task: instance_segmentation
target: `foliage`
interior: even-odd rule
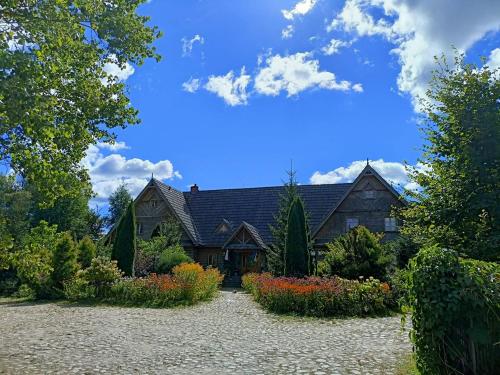
[[[50,207],[42,207],[44,202],[45,197],[28,184],[27,189],[32,192],[33,202],[31,212],[31,217],[32,225],[37,225],[42,219],[52,225],[57,225],[59,231],[64,232],[68,231],[73,234],[76,239],[80,239],[89,234],[91,214],[89,207],[89,201],[92,194],[91,185],[87,184],[79,193],[75,193],[71,196],[65,196],[56,199]]]
[[[111,259],[112,249],[113,248],[112,244],[106,241],[106,238],[100,238],[96,243],[96,256],[105,258],[109,260]]]
[[[275,224],[270,226],[270,230],[274,241],[266,253],[267,267],[272,274],[276,276],[281,276],[285,274],[285,252],[288,218],[293,201],[299,197],[298,186],[296,179],[296,171],[292,168],[287,172],[288,176],[288,180],[284,184],[284,193],[280,194],[278,207],[278,211],[274,218]],[[307,224],[308,232],[308,247],[310,251],[313,245],[309,232],[309,227]],[[308,223],[308,217],[306,213],[306,223]]]
[[[193,263],[193,261],[185,252],[183,248],[179,245],[173,246],[164,250],[161,254],[159,260],[158,267],[158,273],[170,273],[173,268],[183,263]]]
[[[125,213],[120,220],[120,221],[116,230],[116,237],[114,241],[111,258],[117,260],[118,266],[124,273],[127,276],[133,276],[134,270],[134,261],[136,249],[136,235],[135,214],[134,203],[131,201]]]
[[[439,67],[434,73],[427,95],[429,99],[423,102],[425,117],[424,131],[426,139],[422,158],[418,161],[421,167],[411,173],[411,180],[420,186],[421,190],[409,193],[410,205],[401,211],[403,222],[402,233],[409,236],[421,246],[436,244],[443,248],[456,249],[461,255],[484,260],[500,260],[500,146],[500,88],[499,71],[464,63],[464,55],[457,55],[454,66],[450,67],[444,58],[438,61]]]
[[[357,226],[345,234],[335,238],[333,242],[327,244],[328,251],[318,267],[322,275],[335,275],[351,279],[355,279],[360,276],[367,277],[373,277],[381,279],[385,279],[387,274],[387,268],[393,259],[391,254],[387,254],[380,242],[382,235],[370,232],[368,229],[362,226]]]
[[[77,260],[78,254],[78,250],[71,235],[67,232],[64,232],[56,244],[53,256],[52,268],[53,266],[52,278],[53,286],[59,290],[63,290],[63,282],[71,279],[79,269]]]
[[[79,241],[78,246],[78,262],[82,269],[90,267],[92,261],[96,256],[97,250],[96,246],[92,240],[89,236],[85,236]]]
[[[181,226],[179,222],[176,218],[172,216],[167,216],[164,220],[155,230],[152,235],[152,241],[163,242],[163,248],[160,252],[156,252],[157,255],[166,248],[173,246],[180,245],[181,243],[182,231]]]
[[[169,216],[154,231],[152,237],[148,240],[138,240],[138,247],[136,257],[135,267],[136,275],[140,276],[144,276],[152,272],[163,273],[169,272],[176,265],[185,262],[193,262],[190,258],[186,256],[180,244],[182,235],[181,226],[176,218]],[[161,267],[161,258],[163,254],[165,267]]]
[[[418,253],[419,247],[410,237],[406,236],[398,236],[395,240],[389,241],[384,244],[385,253],[394,255],[395,265],[398,268],[405,268],[408,264],[411,258],[412,258]]]
[[[310,273],[310,256],[308,246],[308,234],[304,209],[304,208],[301,198],[295,198],[290,208],[287,224],[287,232],[285,248],[285,274],[289,276],[297,276],[301,277]]]
[[[498,346],[500,331],[500,264],[480,261],[460,259],[456,251],[442,249],[436,245],[422,249],[411,262],[410,288],[409,299],[412,309],[413,332],[411,336],[415,346],[417,358],[417,366],[422,374],[496,374],[500,365],[500,358]]]
[[[122,278],[122,272],[118,269],[116,261],[111,261],[102,257],[97,257],[92,259],[90,267],[83,270],[78,271],[77,275],[71,280],[65,283],[64,287],[66,297],[71,300],[87,299],[94,298],[102,298],[109,294],[112,285]]]
[[[251,293],[257,302],[270,311],[281,314],[292,314],[321,317],[346,316],[365,316],[387,314],[394,305],[391,291],[389,285],[372,278],[365,281],[355,281],[343,279],[337,277],[329,278],[310,277],[306,278],[292,278],[282,277],[274,278],[267,274],[245,274],[242,280],[244,288]]]
[[[17,181],[14,176],[10,176],[0,175],[0,241],[4,242],[4,246],[19,245],[25,236],[29,234],[30,226],[30,212],[32,205],[32,198],[31,193],[25,189],[22,184]]]
[[[85,277],[81,276],[66,285],[67,296],[74,300],[96,298],[106,303],[130,306],[163,307],[191,304],[213,298],[216,294],[222,278],[218,270],[210,269],[204,270],[200,265],[184,264],[176,267],[172,275],[160,275],[152,274],[142,278],[128,278],[112,281],[103,293],[96,294]]]
[[[109,215],[107,221],[108,225],[112,226],[118,223],[121,218],[125,213],[128,207],[133,200],[132,197],[127,189],[125,184],[121,184],[109,197]]]
[[[397,269],[388,275],[388,281],[391,287],[393,294],[394,299],[397,304],[404,310],[408,303],[410,272],[408,268],[404,268],[400,269]]]
[[[88,180],[88,175],[81,162],[89,146],[99,141],[113,140],[112,129],[138,123],[137,112],[131,105],[126,95],[125,85],[115,76],[109,76],[105,71],[106,64],[115,64],[123,70],[129,61],[140,66],[146,58],[153,57],[159,59],[152,44],[160,35],[156,27],[147,26],[149,18],[136,14],[137,8],[147,0],[113,0],[96,2],[92,0],[68,1],[52,0],[34,1],[2,0],[2,23],[0,37],[0,114],[2,126],[0,138],[0,160],[7,162],[14,170],[36,186],[38,191],[44,196],[44,203],[49,204],[59,197],[79,193],[81,182]]]
[[[56,226],[50,226],[42,220],[37,227],[33,228],[23,241],[23,246],[18,250],[12,253],[11,263],[17,272],[17,274],[21,281],[32,289],[38,298],[45,298],[52,297],[53,293],[52,283],[53,261],[53,254],[59,237]]]

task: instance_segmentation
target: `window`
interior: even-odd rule
[[[139,235],[143,233],[143,227],[142,223],[137,223],[137,227],[136,228],[137,234],[139,234]]]
[[[208,263],[207,261],[208,266],[211,266],[216,267],[218,264],[218,254],[209,254],[208,257]]]
[[[156,208],[158,204],[158,201],[153,199],[153,200],[150,201],[150,204],[152,208]]]
[[[346,221],[346,230],[348,231],[353,228],[359,225],[359,219],[357,218],[347,218]]]
[[[397,222],[396,218],[385,218],[385,231],[388,232],[394,232],[398,230],[397,226]]]
[[[362,192],[362,198],[365,199],[375,199],[375,190],[367,190]]]

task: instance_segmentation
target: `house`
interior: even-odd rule
[[[137,235],[144,239],[150,238],[161,223],[171,216],[180,222],[183,231],[182,244],[188,254],[196,261],[205,266],[211,265],[234,275],[241,275],[250,271],[258,271],[262,269],[265,253],[273,240],[269,226],[274,224],[274,217],[278,210],[279,197],[284,191],[284,186],[212,190],[201,190],[196,184],[187,192],[181,192],[156,179],[152,178],[135,200],[137,228]],[[314,185],[299,185],[298,190],[309,216],[310,227],[315,244],[319,249],[335,237],[358,225],[364,225],[372,231],[385,233],[385,239],[395,238],[398,230],[396,219],[390,216],[392,207],[404,204],[400,196],[368,163],[353,183]]]

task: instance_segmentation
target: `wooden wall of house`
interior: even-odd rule
[[[397,232],[385,232],[385,218],[391,217],[391,208],[402,204],[375,176],[364,176],[353,189],[346,199],[345,199],[317,234],[316,239],[316,244],[323,244],[330,241],[335,237],[339,235],[347,232],[347,218],[357,218],[360,224],[375,232],[380,232],[385,233],[384,240],[389,240],[393,239],[397,236]]]
[[[141,225],[142,227],[141,233],[137,233],[137,237],[145,240],[150,239],[154,231],[160,223],[171,217],[175,217],[167,204],[161,196],[155,187],[150,187],[140,198],[135,204],[136,216],[136,222],[137,226]],[[182,245],[186,247],[192,244],[191,240],[185,231],[183,230],[181,241]]]
[[[221,271],[224,267],[224,261],[225,251],[220,248],[204,248],[197,251],[195,255],[194,260],[199,263],[204,267],[209,266],[209,256],[216,256],[216,263],[217,263],[215,267],[219,268]]]

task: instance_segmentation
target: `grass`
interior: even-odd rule
[[[414,354],[410,354],[403,358],[395,373],[395,375],[420,375],[420,374],[416,366],[415,358]]]

